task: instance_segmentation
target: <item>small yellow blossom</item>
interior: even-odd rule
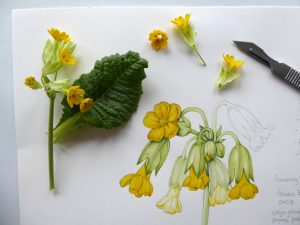
[[[204,170],[202,172],[198,178],[193,167],[190,169],[190,173],[188,177],[184,180],[183,185],[184,187],[188,187],[190,191],[196,191],[199,189],[203,189],[207,186],[209,182],[209,178],[206,174]]]
[[[153,186],[150,181],[150,179],[151,173],[147,175],[146,172],[146,164],[142,164],[144,165],[134,174],[129,174],[123,177],[120,181],[120,186],[123,187],[129,185],[129,192],[139,198],[143,196],[151,196],[153,192]]]
[[[92,107],[93,101],[94,100],[90,98],[87,98],[83,99],[80,103],[80,111],[83,112],[89,111]]]
[[[178,130],[178,121],[181,113],[181,109],[180,106],[174,103],[170,104],[166,102],[159,102],[161,103],[155,105],[154,107],[154,111],[148,112],[147,113],[144,118],[143,122],[146,127],[151,129],[149,133],[148,134],[148,139],[151,141],[159,141],[163,138],[168,138],[168,139],[173,137],[177,134]]]
[[[231,189],[229,193],[229,197],[232,199],[238,199],[241,197],[246,200],[252,199],[254,198],[256,193],[258,193],[258,189],[257,186],[249,182],[244,172],[243,173],[242,177],[239,183]]]
[[[222,186],[218,184],[217,185],[214,191],[209,197],[209,205],[212,206],[224,204],[227,202],[230,202],[231,200],[228,195],[228,190]]]
[[[59,41],[70,42],[71,40],[70,36],[67,33],[59,31],[59,30],[55,28],[50,28],[52,29],[48,29],[49,34],[55,39],[53,40]]]
[[[58,50],[59,54],[59,56],[63,64],[71,65],[76,64],[76,60],[77,61],[75,57],[73,56],[71,52],[68,48],[63,48],[65,49],[60,49]]]
[[[224,60],[227,70],[230,71],[236,69],[237,69],[243,66],[244,62],[240,60],[235,60],[235,57],[232,55],[226,54],[225,56],[223,55]]]
[[[182,211],[182,205],[180,199],[179,200],[180,191],[178,188],[174,188],[172,185],[169,191],[166,196],[163,197],[156,205],[159,209],[163,209],[164,212],[169,214],[173,214],[178,213]]]
[[[80,89],[80,86],[71,86],[66,90],[67,100],[68,103],[71,108],[73,108],[73,104],[78,105],[83,101],[85,92],[83,89]]]
[[[151,45],[153,49],[158,50],[162,49],[166,47],[168,43],[168,37],[166,33],[162,31],[158,30],[153,30],[149,35],[149,41],[151,41]]]
[[[36,81],[35,77],[31,76],[28,76],[25,80],[24,84],[29,87],[33,89],[37,89],[41,88],[41,84],[40,83]]]
[[[182,28],[188,25],[190,18],[191,14],[186,14],[184,18],[181,16],[177,17],[179,18],[174,18],[171,22],[175,24],[180,28]]]

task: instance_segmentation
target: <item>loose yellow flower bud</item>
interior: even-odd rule
[[[36,81],[35,77],[31,76],[28,76],[25,80],[24,84],[29,87],[35,90],[38,89],[42,88],[41,87],[41,84],[40,83]]]
[[[166,33],[162,31],[158,30],[153,30],[149,35],[149,41],[151,41],[151,45],[153,49],[158,50],[162,49],[166,47],[168,43],[168,37]]]
[[[80,86],[71,86],[66,90],[67,100],[68,103],[71,108],[73,108],[73,104],[78,105],[82,102],[84,97],[85,91],[82,89],[80,89]]]
[[[90,98],[87,98],[83,99],[80,103],[80,110],[81,112],[85,112],[91,109],[92,107],[93,101],[94,100]]]

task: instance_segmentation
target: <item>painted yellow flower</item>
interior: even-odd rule
[[[246,200],[252,199],[254,198],[256,193],[258,193],[258,189],[257,186],[249,182],[244,172],[243,173],[242,177],[239,183],[231,189],[229,193],[229,197],[232,199],[238,199],[241,197]]]
[[[162,49],[166,47],[168,43],[168,37],[166,33],[160,30],[153,30],[149,35],[149,41],[151,41],[151,45],[153,49],[158,50]]]
[[[218,184],[217,185],[213,193],[209,197],[209,204],[210,206],[221,205],[225,204],[226,202],[230,202],[231,200],[228,195],[228,190],[222,186]]]
[[[80,103],[80,110],[81,112],[85,112],[91,109],[92,107],[93,101],[94,100],[90,98],[87,98],[83,99]]]
[[[178,213],[182,211],[182,205],[179,198],[180,192],[178,188],[171,187],[169,191],[166,196],[163,197],[156,205],[159,209],[163,209],[164,212],[169,214],[173,214]]]
[[[177,134],[178,130],[178,120],[180,116],[181,112],[181,110],[180,106],[174,103],[170,104],[164,101],[157,104],[154,107],[154,111],[148,112],[146,114],[143,121],[146,127],[151,129],[151,130],[148,134],[148,139],[151,141],[159,141],[163,138],[171,138],[175,136]]]
[[[205,171],[203,170],[199,177],[198,178],[193,167],[191,167],[189,176],[184,180],[183,185],[184,187],[188,187],[190,191],[196,191],[199,189],[203,189],[208,185],[209,181],[209,177],[207,176]]]
[[[52,29],[48,29],[49,34],[55,39],[53,40],[59,41],[70,42],[71,40],[70,36],[67,33],[59,31],[59,30],[55,28],[50,28]]]
[[[59,56],[63,64],[72,65],[76,64],[77,60],[76,59],[72,54],[70,50],[67,48],[63,48],[65,49],[60,49],[58,50]]]
[[[243,66],[244,64],[244,62],[240,60],[235,60],[235,57],[232,55],[227,54],[224,56],[223,54],[224,61],[228,72],[229,71],[230,71],[234,69],[237,69]]]
[[[171,22],[175,24],[180,28],[182,28],[188,25],[190,18],[191,14],[186,14],[184,18],[181,16],[179,16],[179,17],[172,20]]]
[[[68,103],[71,108],[73,108],[73,105],[78,105],[83,101],[85,92],[84,90],[79,87],[81,86],[71,86],[66,90],[67,100]]]
[[[41,84],[40,83],[36,81],[35,77],[31,76],[30,76],[26,77],[26,78],[24,82],[25,85],[33,89],[37,89],[41,88]]]
[[[120,181],[120,186],[123,187],[129,185],[129,192],[139,198],[143,196],[151,196],[153,192],[153,186],[150,181],[150,179],[151,173],[147,175],[146,172],[146,164],[142,164],[144,165],[134,174],[129,174],[123,177]]]

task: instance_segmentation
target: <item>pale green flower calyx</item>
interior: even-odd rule
[[[180,121],[178,123],[178,127],[179,129],[177,135],[180,136],[187,136],[191,131],[191,122],[186,117],[182,117]]]

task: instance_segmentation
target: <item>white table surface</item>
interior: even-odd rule
[[[142,0],[133,0],[129,2],[125,0],[115,0],[117,1],[103,0],[99,1],[95,0],[54,0],[50,1],[44,0],[0,0],[0,98],[1,102],[0,121],[1,126],[0,133],[0,221],[0,225],[19,225],[18,195],[17,174],[17,158],[15,138],[14,118],[13,89],[12,63],[11,48],[11,10],[22,8],[42,8],[72,6],[76,7],[81,6],[125,6],[141,5],[145,6],[156,5],[193,5],[197,6],[206,5],[271,5],[294,6],[300,6],[300,0],[258,0],[254,1],[248,0],[224,0],[220,1],[214,0],[196,0],[188,2],[165,0],[158,1]]]

